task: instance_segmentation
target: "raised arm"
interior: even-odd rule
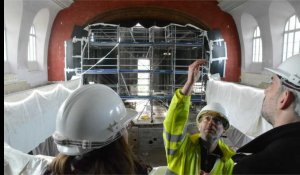
[[[186,134],[185,125],[188,119],[190,104],[191,93],[194,83],[200,78],[199,66],[207,62],[201,59],[195,61],[189,66],[188,71],[188,78],[183,88],[176,91],[173,97],[170,105],[168,111],[166,118],[164,121],[164,134],[163,134],[165,146],[166,151],[169,156],[173,155],[174,151],[178,149],[184,139]]]
[[[195,61],[190,65],[189,64],[188,73],[188,78],[184,86],[181,91],[182,94],[185,95],[190,95],[192,91],[192,89],[196,81],[199,79],[200,75],[199,69],[200,65],[205,64],[207,61],[203,59],[199,59]]]

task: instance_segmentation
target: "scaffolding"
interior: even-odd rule
[[[142,100],[146,101],[145,106],[142,110],[140,116],[147,111],[150,118],[150,123],[154,123],[154,119],[163,114],[159,112],[158,106],[168,107],[170,101],[175,90],[183,86],[187,78],[188,66],[198,58],[210,59],[210,52],[207,32],[190,24],[186,25],[170,24],[164,27],[160,27],[154,26],[149,28],[145,28],[139,24],[129,28],[111,24],[98,23],[89,25],[84,29],[88,31],[88,36],[81,38],[73,38],[73,43],[80,46],[74,47],[73,56],[74,65],[80,65],[73,69],[78,74],[82,76],[83,84],[99,83],[107,85],[116,91],[125,102],[132,102]],[[195,86],[192,96],[192,102],[205,102],[205,86],[209,69],[209,64],[200,67],[201,76]]]

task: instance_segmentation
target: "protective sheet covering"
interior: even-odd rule
[[[36,156],[26,154],[11,147],[8,144],[4,143],[4,175],[21,175],[19,174],[26,175],[41,175],[46,169],[48,164],[52,161],[54,157],[40,155],[36,155]]]
[[[51,136],[55,129],[56,114],[59,108],[62,103],[68,96],[73,90],[67,89],[63,85],[59,84],[52,90],[47,92],[37,91],[36,90],[29,96],[25,99],[21,101],[15,102],[4,102],[4,142],[5,142],[14,148],[19,150],[25,153],[27,153],[43,142],[50,136]]]
[[[57,146],[54,141],[51,135],[50,137],[49,137],[43,142],[39,144],[36,148],[32,150],[32,154],[35,155],[39,155],[39,154],[43,155],[52,156],[56,156],[59,152],[57,148]]]
[[[226,130],[225,134],[222,135],[226,137],[221,137],[222,140],[229,146],[233,149],[236,150],[246,144],[252,140],[251,138],[241,132],[233,126],[231,125],[228,130]]]
[[[261,89],[246,86],[222,81],[209,80],[207,83],[206,97],[207,103],[213,102],[217,102],[221,104],[226,108],[229,115],[228,117],[231,124],[232,125],[244,134],[251,138],[257,137],[259,135],[271,129],[272,127],[265,119],[260,116],[261,109],[263,101],[264,95],[264,91]]]
[[[167,168],[167,166],[161,166],[157,167],[153,167],[152,171],[148,174],[150,175],[165,175]]]

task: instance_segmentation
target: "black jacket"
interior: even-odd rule
[[[233,174],[300,174],[300,122],[288,124],[274,128],[267,132],[261,135],[239,149],[238,148],[237,152],[249,153],[253,153],[252,154],[243,158],[238,161],[233,170]]]

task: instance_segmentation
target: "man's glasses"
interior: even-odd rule
[[[202,120],[204,120],[208,122],[212,120],[216,125],[222,125],[223,123],[222,118],[221,118],[218,116],[204,115]]]

